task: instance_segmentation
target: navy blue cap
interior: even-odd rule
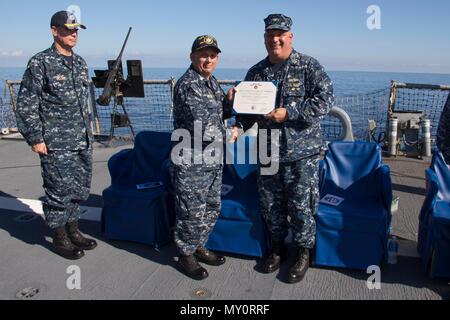
[[[192,46],[191,53],[207,47],[211,47],[216,49],[220,53],[221,51],[218,46],[217,40],[213,37],[209,35],[204,35],[196,38]]]
[[[61,11],[57,12],[52,16],[50,26],[53,27],[63,27],[63,26],[70,30],[74,30],[79,28],[86,29],[86,27],[78,22],[76,17],[72,12],[64,11]]]
[[[286,31],[290,31],[292,26],[292,19],[282,14],[270,14],[265,20],[264,18],[265,26],[265,30],[277,29]]]

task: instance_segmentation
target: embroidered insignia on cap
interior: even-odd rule
[[[199,42],[201,46],[202,45],[205,44],[210,45],[214,43],[214,42],[212,38],[208,36],[203,36],[205,37],[201,37]]]

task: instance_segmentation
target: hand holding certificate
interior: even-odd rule
[[[265,115],[274,110],[275,106],[277,91],[277,86],[272,82],[257,82],[245,81],[240,83],[235,89],[236,91],[234,99],[233,109],[239,114],[246,114]]]

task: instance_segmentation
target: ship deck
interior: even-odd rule
[[[90,208],[80,224],[80,230],[98,241],[98,249],[87,252],[83,259],[75,261],[66,260],[51,252],[50,234],[41,215],[32,212],[39,212],[39,202],[43,197],[42,183],[38,158],[23,141],[0,139],[0,299],[81,299],[85,300],[108,299],[157,300],[325,300],[379,300],[408,299],[433,300],[450,299],[450,289],[449,280],[427,278],[423,270],[416,249],[419,212],[425,195],[424,169],[429,165],[427,161],[409,158],[386,158],[385,163],[390,166],[394,192],[399,198],[399,208],[393,217],[394,232],[400,239],[400,250],[397,264],[383,266],[381,276],[381,290],[369,290],[366,284],[369,275],[362,271],[331,268],[311,267],[303,281],[297,284],[287,284],[282,280],[288,269],[283,265],[279,274],[261,274],[255,270],[257,259],[227,254],[227,263],[218,267],[206,267],[211,275],[203,281],[191,280],[175,269],[176,250],[173,243],[157,250],[145,245],[128,242],[107,240],[101,232],[99,214],[102,204],[102,192],[110,183],[107,162],[110,156],[122,149],[132,147],[128,145],[106,148],[99,145],[95,147],[93,179],[90,198],[84,205]],[[68,266],[77,265],[81,271],[81,289],[68,290],[66,284],[69,277]],[[19,294],[24,288],[35,288],[35,295]]]

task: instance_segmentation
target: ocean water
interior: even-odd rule
[[[329,71],[328,73],[333,82],[337,105],[342,107],[346,110],[353,122],[353,131],[356,139],[366,139],[367,123],[368,118],[376,120],[377,125],[377,135],[385,130],[387,104],[391,80],[412,83],[443,85],[450,85],[450,74],[430,74],[408,73],[338,71],[337,71]],[[160,104],[143,104],[139,98],[128,100],[127,105],[132,108],[131,120],[137,131],[158,129],[171,127],[172,121],[167,114],[169,97],[155,100]],[[145,68],[144,73],[144,80],[168,80],[172,78],[178,79],[186,70],[181,68]],[[21,80],[25,68],[0,68],[0,93],[3,98],[5,80]],[[241,80],[245,77],[247,70],[243,69],[216,69],[215,76],[220,80]],[[336,119],[327,118],[322,123],[324,130],[324,135],[331,138],[339,136],[340,126]],[[110,122],[110,108],[99,108],[101,132],[109,132]],[[343,96],[358,96],[365,94],[367,106],[374,108],[370,110],[361,110],[365,106],[352,104],[353,98],[347,98]],[[368,93],[383,90],[375,95],[386,95],[386,99],[376,102],[370,100]],[[11,118],[11,114],[2,112],[0,120],[0,126],[9,126],[5,124]],[[439,115],[435,111],[432,119],[433,135],[436,129]],[[128,132],[128,128],[119,128],[117,134]],[[428,100],[421,101],[426,107]],[[94,67],[90,71],[92,77],[94,74]],[[6,94],[7,101],[10,93]],[[360,97],[355,100],[361,102]]]
[[[390,86],[391,80],[395,80],[403,82],[430,84],[450,85],[450,74],[401,73],[384,72],[337,71],[327,71],[334,84],[335,96],[354,95],[384,89]],[[144,68],[144,78],[150,80],[167,80],[172,77],[177,79],[184,73],[186,69],[178,68]],[[4,84],[5,80],[21,80],[25,68],[0,68],[0,91],[3,97]],[[245,76],[247,70],[243,69],[216,69],[215,76],[220,80],[242,80]],[[94,73],[93,68],[89,70],[92,76]]]

